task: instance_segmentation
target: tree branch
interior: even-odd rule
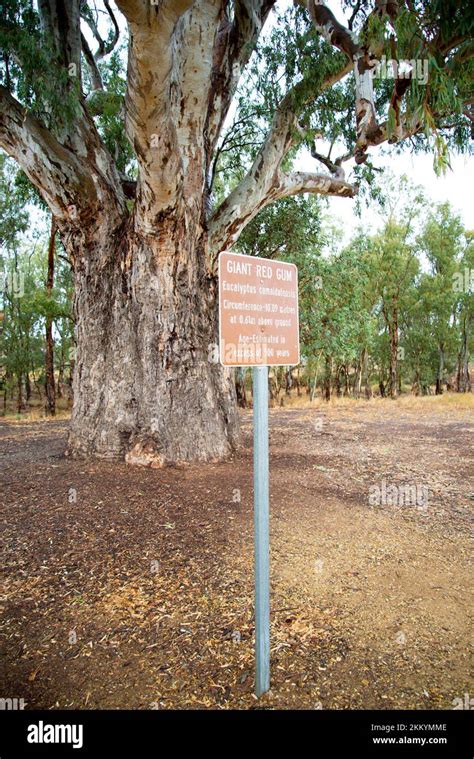
[[[0,85],[0,145],[19,165],[36,187],[43,188],[43,196],[55,217],[66,218],[69,214],[69,208],[76,203],[81,187],[81,181],[84,181],[83,193],[88,194],[92,180],[82,175],[80,167],[73,153],[60,144],[56,139],[35,117],[28,113],[14,97],[4,87]]]
[[[97,65],[96,60],[92,52],[84,35],[81,32],[81,38],[82,48],[90,74],[92,87],[92,92],[103,90],[103,85],[102,78]]]
[[[280,199],[294,195],[308,192],[318,194],[352,197],[358,192],[356,187],[342,180],[322,174],[303,172],[281,172],[278,166],[267,173],[261,171],[256,173],[250,172],[214,213],[209,228],[209,239],[211,256],[215,258],[220,251],[232,245],[238,238],[244,227],[266,206]]]
[[[104,0],[104,5],[114,28],[114,32],[111,41],[107,44],[100,33],[92,13],[86,2],[82,5],[80,10],[81,16],[88,25],[98,45],[98,48],[93,56],[95,63],[111,53],[116,46],[119,39],[120,31],[117,21],[108,0]]]
[[[358,190],[357,186],[348,183],[343,180],[323,174],[303,172],[289,172],[281,176],[278,192],[278,199],[304,193],[320,194],[344,197],[353,197],[357,194]]]
[[[20,105],[4,86],[0,86],[0,147],[16,161],[41,194],[59,223],[65,223],[75,228],[81,228],[98,214],[110,202],[111,188],[116,189],[114,170],[110,158],[108,168],[97,136],[96,152],[98,161],[103,162],[101,170],[86,160],[83,161],[71,150],[59,142],[44,126],[40,121]],[[114,206],[125,212],[125,202],[122,195],[122,203],[116,196]]]
[[[329,155],[325,156],[321,154],[316,151],[315,147],[312,147],[311,152],[312,157],[320,162],[333,174],[336,179],[344,180],[345,173],[342,167],[342,162],[349,159],[353,154],[348,154],[337,158],[334,162],[330,159]]]
[[[254,49],[266,20],[276,0],[236,0],[233,22],[229,21],[227,14],[223,14],[216,37],[213,53],[213,62],[206,129],[210,152],[214,148],[236,90],[242,72],[247,64]]]
[[[362,46],[357,36],[343,25],[338,22],[330,9],[317,0],[307,0],[307,6],[315,28],[327,42],[343,52],[353,64],[355,77],[356,99],[356,124],[357,140],[355,154],[356,163],[362,163],[366,160],[367,138],[367,132],[374,132],[378,127],[375,107],[372,76],[372,70],[376,62],[370,50]],[[390,13],[394,11],[394,3],[377,3],[377,11],[381,11],[380,4],[386,10],[390,5]]]
[[[209,222],[209,234],[211,254],[215,254],[229,245],[235,242],[245,225],[264,207],[280,197],[285,197],[285,188],[290,186],[280,170],[282,161],[292,146],[298,134],[298,111],[353,70],[351,64],[343,64],[336,72],[329,76],[321,83],[312,85],[313,80],[302,80],[289,90],[280,103],[274,115],[270,129],[248,173],[220,206],[216,209]],[[339,182],[328,187],[338,191],[333,194],[340,194],[341,182],[322,175],[316,175],[327,180]],[[293,177],[290,184],[296,186],[296,181]]]
[[[235,189],[213,215],[209,230],[210,253],[214,261],[219,252],[233,245],[246,225],[264,208],[268,205],[283,198],[304,193],[331,195],[343,197],[354,197],[357,192],[357,187],[344,181],[322,174],[302,172],[293,172],[285,173],[278,171],[267,181],[262,181],[256,185],[248,178]]]

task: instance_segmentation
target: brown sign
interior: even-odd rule
[[[293,264],[232,253],[225,251],[219,255],[219,331],[220,361],[224,366],[285,365],[296,365],[300,362],[299,347],[298,280],[297,267]]]

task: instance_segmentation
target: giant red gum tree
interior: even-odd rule
[[[51,209],[74,271],[77,352],[69,452],[119,458],[158,466],[168,461],[217,459],[230,452],[237,438],[238,424],[231,374],[209,359],[209,347],[216,341],[216,256],[233,244],[246,224],[265,206],[287,196],[305,192],[353,197],[357,188],[345,180],[341,162],[352,156],[359,166],[366,161],[368,148],[388,140],[400,142],[427,129],[461,128],[472,120],[471,103],[461,84],[444,110],[433,93],[424,92],[404,107],[410,79],[394,79],[384,118],[374,98],[372,71],[377,58],[386,48],[393,52],[410,19],[417,31],[417,57],[436,58],[437,67],[453,78],[472,53],[461,3],[452,3],[457,13],[437,11],[438,3],[356,2],[347,27],[337,21],[326,5],[310,0],[299,4],[321,53],[274,106],[267,133],[243,177],[220,203],[213,203],[210,178],[225,119],[275,0],[117,0],[118,12],[108,1],[102,4],[111,24],[111,34],[103,40],[90,3],[73,0],[41,0],[37,3],[8,0],[1,28],[4,68],[0,99],[0,146],[15,159]],[[95,121],[107,98],[99,65],[116,43],[123,25],[117,21],[120,10],[129,32],[127,89],[124,107],[125,128],[137,162],[136,183],[123,176]],[[287,156],[300,144],[313,143],[307,111],[316,112],[324,95],[352,75],[354,106],[342,116],[353,128],[353,136],[339,160],[311,151],[323,165],[322,173],[293,172]]]

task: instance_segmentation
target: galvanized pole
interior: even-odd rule
[[[269,454],[268,431],[268,370],[266,366],[254,366],[253,371],[253,411],[254,433],[254,541],[255,563],[255,651],[256,665],[255,692],[258,697],[270,689],[270,615],[269,570]]]

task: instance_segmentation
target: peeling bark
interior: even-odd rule
[[[164,239],[164,234],[145,236],[133,228],[133,220],[117,230],[113,239],[102,238],[100,246],[84,252],[75,267],[75,306],[77,353],[74,381],[74,403],[68,449],[74,454],[93,454],[103,457],[124,457],[128,463],[154,467],[173,462],[218,459],[231,453],[237,439],[238,423],[232,373],[209,360],[216,340],[216,287],[203,266],[204,254],[194,234],[175,233],[185,225],[177,217],[169,226],[170,239]]]

